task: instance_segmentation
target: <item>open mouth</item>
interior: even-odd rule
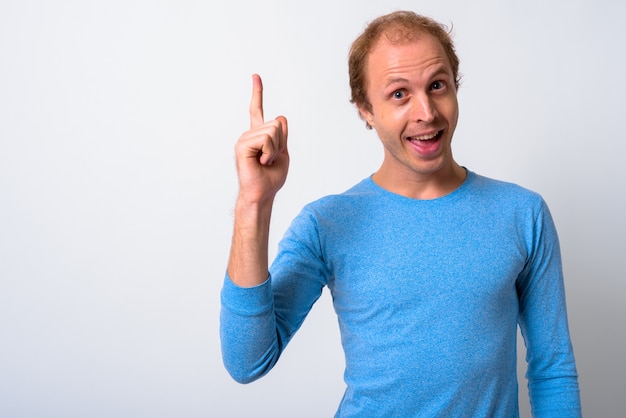
[[[438,131],[430,134],[426,134],[424,135],[407,137],[406,139],[410,141],[414,141],[423,142],[436,140],[440,139],[443,133],[443,129]]]

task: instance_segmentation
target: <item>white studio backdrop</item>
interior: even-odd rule
[[[272,249],[302,205],[325,194],[340,192],[377,169],[383,151],[374,133],[366,130],[349,101],[346,58],[349,45],[371,18],[398,9],[411,9],[452,25],[461,62],[460,119],[454,141],[457,161],[478,173],[520,184],[543,194],[551,209],[561,237],[571,328],[579,370],[585,416],[620,417],[626,409],[626,335],[624,328],[626,288],[622,266],[626,246],[624,146],[626,3],[616,0],[498,2],[494,1],[265,1],[0,1],[0,417],[331,417],[342,395],[343,356],[330,297],[326,291],[274,370],[262,380],[246,386],[233,382],[222,367],[218,333],[219,294],[226,265],[237,184],[233,152],[234,143],[247,126],[252,72],[264,77],[266,118],[286,114],[290,124],[291,172],[277,200],[273,220]],[[520,375],[522,416],[528,416],[524,378]]]

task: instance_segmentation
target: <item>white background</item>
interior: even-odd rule
[[[626,3],[620,0],[538,1],[283,1],[0,1],[0,417],[331,417],[342,395],[343,357],[328,292],[324,294],[274,370],[260,381],[244,386],[233,382],[222,367],[218,333],[219,295],[227,258],[237,184],[232,145],[246,127],[252,72],[264,76],[266,118],[284,114],[289,118],[292,164],[289,178],[277,201],[273,221],[272,248],[302,204],[326,194],[340,192],[377,169],[383,152],[374,132],[366,131],[349,100],[346,57],[350,43],[374,16],[407,7],[452,25],[461,62],[460,119],[454,142],[457,161],[478,173],[520,184],[543,194],[551,209],[561,237],[571,328],[579,370],[584,412],[589,417],[619,417],[626,411],[626,353],[624,260],[626,245],[624,153]],[[523,416],[527,416],[524,379],[520,375]]]

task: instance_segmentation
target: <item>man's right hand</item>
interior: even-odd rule
[[[285,184],[289,163],[289,157],[287,147],[288,128],[287,120],[283,115],[265,123],[263,109],[263,88],[262,81],[259,75],[255,74],[252,76],[253,82],[252,97],[250,105],[250,129],[241,135],[235,147],[239,185],[239,198],[249,204],[261,204],[271,202],[278,191]]]
[[[235,147],[239,184],[239,192],[235,208],[235,217],[233,237],[227,273],[236,285],[247,287],[258,285],[268,278],[268,247],[270,220],[274,197],[286,180],[289,163],[287,144],[288,127],[286,118],[282,116],[268,122],[264,122],[263,107],[263,90],[261,78],[256,73],[253,77],[253,88],[250,109],[250,129],[240,137]]]

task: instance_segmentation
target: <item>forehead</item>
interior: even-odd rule
[[[383,76],[386,74],[408,71],[425,71],[430,68],[441,67],[447,72],[452,72],[450,63],[446,53],[440,41],[431,35],[425,33],[408,39],[395,40],[382,36],[376,41],[368,55],[367,67],[368,78],[372,77]]]

